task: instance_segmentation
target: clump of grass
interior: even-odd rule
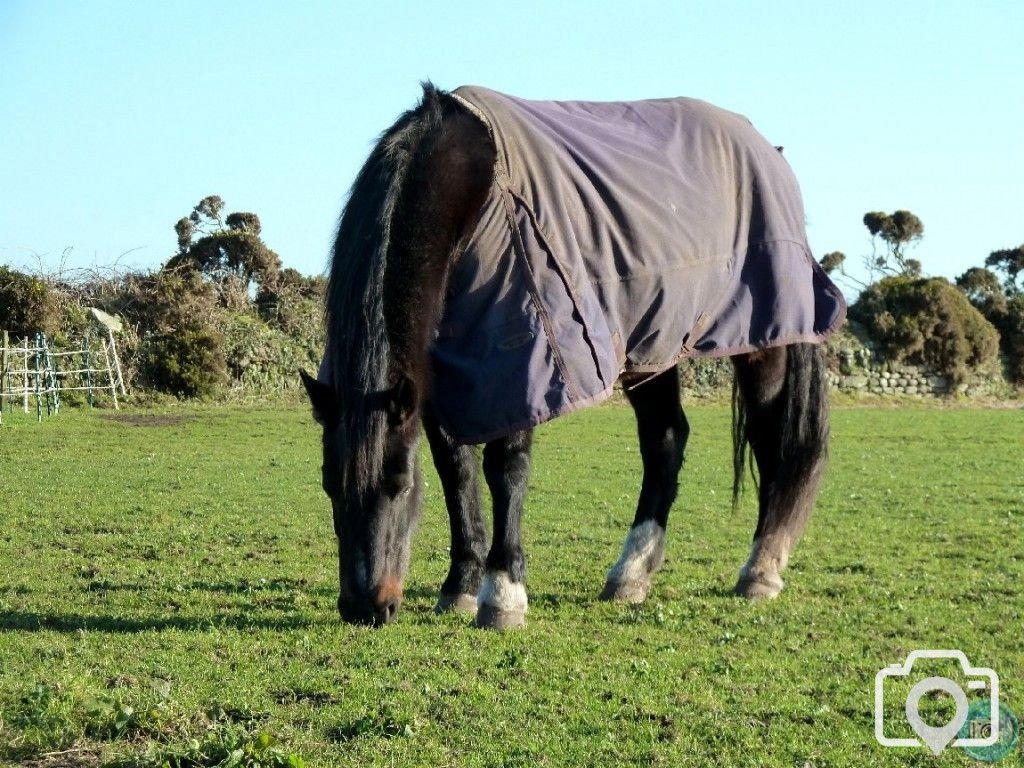
[[[12,702],[5,704],[0,711],[0,757],[18,760],[49,752],[65,750],[83,735],[83,727],[76,711],[75,695],[63,685],[39,682]]]
[[[110,764],[108,768],[305,768],[305,763],[301,757],[283,747],[278,739],[265,731],[254,733],[237,724],[215,724],[200,738],[194,738],[181,745],[170,745],[158,742],[150,744],[143,754],[121,759]]]
[[[88,703],[86,711],[85,732],[87,736],[104,741],[112,741],[117,739],[159,735],[168,721],[167,707],[163,701],[148,707],[138,707],[117,697],[103,696],[94,699]]]
[[[328,740],[335,742],[347,742],[362,738],[378,738],[387,739],[399,737],[412,737],[415,733],[415,720],[394,713],[391,709],[385,707],[378,710],[330,728],[327,733]]]

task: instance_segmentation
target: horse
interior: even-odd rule
[[[443,490],[450,522],[451,562],[435,609],[473,614],[478,628],[507,629],[524,627],[527,608],[526,563],[520,535],[536,424],[607,398],[618,379],[635,414],[644,474],[632,525],[599,597],[636,604],[646,599],[665,556],[667,526],[690,429],[680,401],[679,362],[691,356],[729,356],[733,363],[733,504],[749,461],[757,464],[759,511],[749,558],[740,570],[735,593],[746,598],[775,598],[783,588],[782,573],[811,512],[826,462],[829,431],[826,367],[820,342],[842,322],[846,304],[807,249],[800,196],[787,162],[743,117],[690,98],[634,102],[536,102],[468,86],[446,93],[425,82],[422,101],[383,132],[354,182],[339,221],[325,299],[326,349],[318,377],[300,372],[322,434],[322,487],[330,500],[339,548],[339,613],[344,621],[380,626],[393,621],[401,605],[413,531],[421,515],[423,482],[418,454],[422,425]],[[492,497],[493,532],[488,546],[478,475],[482,442],[482,473]]]

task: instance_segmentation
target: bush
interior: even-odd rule
[[[1009,378],[1015,385],[1024,385],[1024,294],[1016,294],[1008,300],[1005,318],[999,327],[1002,335],[1003,349],[1007,359]]]
[[[317,335],[306,336],[290,333],[265,321],[251,313],[227,313],[222,316],[220,327],[223,331],[225,352],[231,384],[249,391],[260,392],[276,391],[299,387],[298,369],[317,370],[324,343],[311,340]],[[316,331],[318,326],[313,326],[310,331]]]
[[[688,396],[705,397],[729,392],[732,384],[734,370],[731,361],[727,358],[693,358],[688,361],[682,361],[679,368],[681,387]]]
[[[223,336],[217,331],[202,327],[180,328],[174,333],[155,334],[146,339],[144,357],[146,374],[155,388],[180,397],[210,397],[225,383],[226,371],[223,348]]]
[[[323,345],[323,300],[326,290],[326,279],[320,276],[307,277],[290,268],[282,271],[273,287],[263,287],[256,296],[255,303],[261,317],[268,323],[291,335],[312,343]]]
[[[6,329],[13,339],[33,337],[38,331],[51,336],[60,328],[60,311],[50,286],[42,279],[16,271],[4,266],[0,266],[0,329]]]
[[[957,288],[943,278],[910,278],[902,276],[883,279],[864,291],[850,309],[851,318],[863,324],[874,341],[882,357],[889,362],[923,365],[946,375],[955,383],[964,382],[969,370],[991,362],[998,355],[999,339],[997,331]]]
[[[1000,347],[1006,362],[1007,376],[1011,382],[1019,386],[1024,384],[1024,293],[1017,292],[1015,284],[1016,272],[1008,276],[1004,285],[995,273],[985,268],[973,267],[957,278],[957,286],[1000,333]],[[992,254],[994,258],[1011,252],[999,251]]]
[[[137,277],[132,288],[134,309],[139,322],[147,331],[142,341],[143,374],[151,386],[161,391],[184,397],[207,397],[213,395],[227,380],[223,335],[217,327],[217,295],[212,285],[193,269],[161,270],[152,276]]]
[[[1019,293],[1008,297],[1003,297],[1002,301],[989,303],[981,310],[999,332],[1001,350],[1005,358],[1007,378],[1014,384],[1019,386],[1024,385],[1024,294]]]

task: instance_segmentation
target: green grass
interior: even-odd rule
[[[1024,481],[1024,410],[837,408],[833,418],[833,460],[815,516],[791,563],[783,596],[770,604],[740,602],[728,594],[746,554],[755,517],[752,493],[739,514],[729,511],[729,415],[724,406],[689,407],[693,430],[680,498],[670,521],[668,560],[643,608],[602,604],[595,599],[628,529],[639,481],[639,460],[630,410],[613,405],[585,411],[539,429],[524,535],[529,565],[530,622],[525,632],[500,634],[474,630],[464,618],[432,615],[432,605],[447,566],[447,527],[436,476],[428,472],[427,503],[399,622],[380,631],[342,625],[335,614],[336,554],[327,502],[319,488],[318,433],[305,410],[176,409],[156,423],[112,421],[95,412],[67,411],[40,424],[6,413],[0,444],[0,763],[48,765],[198,765],[205,764],[427,766],[874,766],[971,764],[955,749],[936,759],[923,750],[883,749],[874,740],[872,714],[874,673],[916,648],[957,648],[1000,673],[1003,701],[1024,715]],[[1021,765],[1021,749],[998,765]]]

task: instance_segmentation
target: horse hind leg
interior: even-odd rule
[[[735,358],[737,389],[737,406],[743,428],[737,447],[737,481],[743,470],[744,442],[749,442],[759,471],[759,515],[750,557],[741,569],[735,590],[738,595],[750,598],[775,598],[785,586],[781,575],[809,517],[827,459],[828,425],[827,386],[823,353],[818,345],[798,344],[763,351]]]
[[[643,467],[643,480],[634,520],[619,559],[608,573],[601,599],[638,603],[645,601],[650,590],[653,576],[662,566],[664,558],[667,518],[678,491],[678,475],[682,465],[689,428],[680,403],[678,369],[674,367],[625,392],[635,412]]]

